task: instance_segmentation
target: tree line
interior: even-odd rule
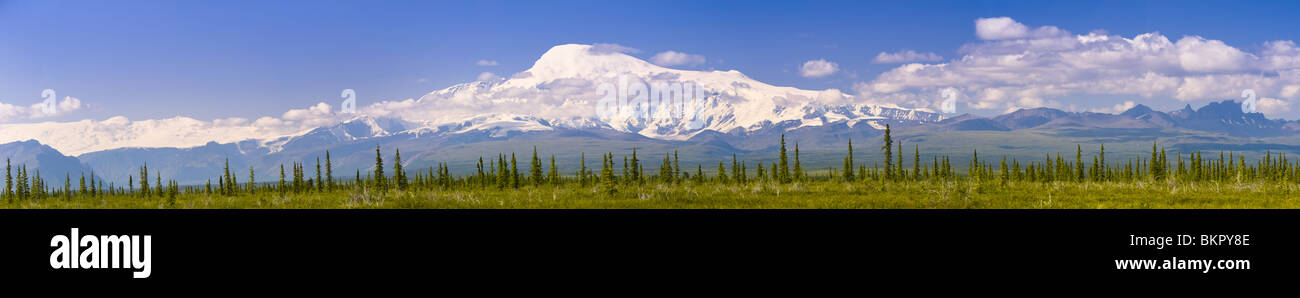
[[[303,162],[292,162],[287,172],[284,164],[280,164],[278,180],[259,182],[255,169],[249,166],[245,182],[240,182],[240,174],[231,171],[228,158],[220,175],[202,185],[181,186],[174,180],[164,180],[160,172],[150,172],[147,164],[139,166],[139,175],[128,175],[127,185],[122,186],[82,173],[74,187],[69,173],[62,186],[50,184],[37,170],[29,173],[26,165],[14,165],[6,158],[4,188],[0,194],[7,202],[109,196],[165,199],[172,204],[181,193],[229,196],[268,194],[283,196],[340,191],[370,191],[382,193],[391,191],[444,190],[456,188],[505,190],[526,187],[559,186],[596,187],[613,194],[621,188],[657,184],[672,185],[685,183],[731,185],[758,183],[786,184],[816,181],[849,183],[858,182],[965,181],[1006,185],[1010,182],[1134,182],[1138,181],[1237,182],[1271,181],[1300,183],[1300,162],[1293,162],[1288,155],[1268,152],[1253,163],[1248,163],[1243,155],[1232,152],[1219,152],[1217,159],[1201,152],[1175,153],[1172,164],[1164,148],[1153,142],[1149,156],[1128,157],[1121,161],[1108,161],[1104,143],[1086,161],[1082,145],[1077,145],[1074,158],[1045,154],[1043,159],[1021,161],[1013,157],[983,158],[974,150],[963,174],[955,173],[949,155],[930,155],[930,161],[923,161],[919,145],[913,145],[910,163],[906,160],[903,143],[892,138],[892,127],[886,124],[880,149],[883,164],[862,165],[855,161],[852,140],[847,140],[847,151],[841,168],[828,167],[822,175],[812,176],[802,165],[798,142],[788,153],[785,135],[780,137],[776,161],[753,163],[754,170],[750,171],[750,163],[733,154],[730,160],[719,161],[712,175],[706,174],[702,163],[697,163],[695,171],[681,168],[677,150],[665,152],[656,173],[646,174],[642,152],[634,148],[629,155],[617,156],[612,152],[600,153],[600,170],[588,167],[586,153],[580,153],[578,169],[569,175],[560,175],[554,154],[545,162],[535,146],[525,172],[520,171],[515,153],[499,153],[493,158],[479,157],[473,172],[455,176],[445,161],[423,169],[404,169],[399,149],[395,149],[390,169],[386,166],[381,147],[376,145],[373,170],[363,174],[359,168],[350,179],[336,179],[330,151],[324,151],[324,158],[316,157],[312,167]]]

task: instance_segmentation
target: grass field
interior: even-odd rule
[[[6,201],[5,208],[119,208],[142,209],[179,208],[301,208],[320,209],[389,208],[404,209],[449,208],[601,209],[612,208],[689,209],[762,208],[888,208],[893,209],[1042,208],[1089,209],[1137,208],[1300,208],[1300,184],[1230,183],[1208,183],[1012,182],[1005,186],[959,180],[868,183],[846,183],[830,181],[791,184],[757,183],[742,185],[694,184],[690,182],[674,185],[657,184],[619,187],[612,195],[600,186],[582,187],[523,187],[519,189],[496,189],[389,191],[382,194],[365,191],[340,191],[296,194],[262,194],[226,196],[211,194],[181,194],[173,201],[163,197],[143,198],[126,195]]]

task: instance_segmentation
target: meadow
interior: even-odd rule
[[[290,208],[297,209],[424,209],[435,208],[458,209],[605,209],[609,208],[690,209],[766,208],[789,209],[815,208],[854,209],[875,208],[898,209],[956,209],[979,208],[1019,209],[1060,208],[1070,209],[1161,208],[1211,209],[1216,208],[1300,208],[1300,184],[1231,183],[1071,182],[1013,182],[1006,185],[961,181],[890,182],[867,184],[822,181],[787,184],[764,182],[739,185],[696,184],[692,182],[623,187],[612,193],[597,185],[585,187],[559,186],[528,186],[517,189],[470,189],[390,191],[376,192],[362,189],[292,194],[243,194],[230,196],[199,193],[177,195],[174,199],[165,197],[144,198],[132,195],[77,196],[70,199],[49,198],[41,200],[8,201],[3,207],[33,209],[61,208],[82,209],[160,209],[169,208],[202,209]]]
[[[1292,162],[1286,154],[1267,153],[1250,163],[1241,153],[1219,152],[1218,157],[1200,152],[1171,154],[1152,142],[1149,158],[1140,155],[1108,163],[1104,144],[1086,157],[1080,144],[1073,157],[1045,154],[1041,160],[1020,160],[1006,156],[982,159],[976,150],[964,167],[953,164],[947,155],[922,159],[919,145],[909,149],[894,145],[888,126],[883,137],[882,158],[870,166],[855,161],[851,141],[847,145],[842,167],[810,171],[802,167],[798,145],[788,153],[783,135],[778,156],[767,166],[764,161],[753,164],[734,156],[706,172],[704,164],[681,168],[675,152],[665,153],[656,173],[646,173],[646,163],[635,149],[620,160],[612,153],[601,154],[599,170],[588,168],[587,156],[583,154],[577,172],[561,176],[553,156],[547,167],[535,149],[522,168],[514,153],[497,155],[495,159],[479,158],[474,172],[454,176],[445,162],[425,169],[404,169],[398,149],[387,168],[381,148],[376,147],[374,172],[356,172],[347,179],[334,174],[329,152],[325,152],[324,165],[317,158],[313,177],[304,163],[293,163],[288,172],[281,165],[278,181],[259,181],[251,168],[244,183],[227,167],[216,183],[182,186],[151,173],[145,164],[125,187],[91,179],[66,177],[59,186],[36,174],[30,176],[25,166],[6,165],[2,208],[43,209],[247,209],[252,208],[287,209],[598,209],[621,208],[644,209],[1000,209],[1135,209],[1300,208],[1300,162]]]

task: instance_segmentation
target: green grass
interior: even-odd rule
[[[364,191],[341,191],[287,195],[265,194],[230,196],[195,194],[182,194],[172,203],[165,198],[143,198],[128,196],[79,197],[68,200],[61,198],[4,202],[3,207],[39,209],[55,208],[94,209],[108,208],[147,209],[181,208],[186,209],[209,208],[230,209],[267,208],[318,209],[422,209],[505,208],[528,209],[597,209],[620,208],[681,209],[771,208],[888,209],[965,209],[970,208],[1025,209],[1053,208],[1076,209],[1186,208],[1201,209],[1226,208],[1300,208],[1300,184],[1136,182],[1132,183],[1010,182],[1007,186],[958,180],[945,182],[904,182],[860,183],[819,182],[786,184],[756,183],[745,185],[695,184],[624,186],[611,195],[599,186],[525,187],[517,190],[477,189],[458,189],[443,191],[389,191],[382,194]]]

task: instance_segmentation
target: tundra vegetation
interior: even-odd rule
[[[813,170],[802,166],[798,143],[788,144],[782,135],[778,155],[770,165],[733,158],[716,163],[681,166],[676,152],[665,152],[656,173],[646,173],[643,151],[595,153],[589,162],[584,152],[574,173],[560,173],[553,155],[548,160],[534,147],[526,165],[520,165],[515,152],[479,158],[473,173],[453,173],[445,162],[423,169],[404,169],[400,151],[395,148],[387,167],[383,149],[376,146],[374,171],[335,175],[329,151],[309,165],[305,161],[279,166],[279,173],[258,173],[250,168],[241,183],[241,170],[226,166],[222,175],[203,185],[180,185],[141,165],[124,186],[97,180],[92,172],[76,179],[67,174],[62,182],[6,160],[2,206],[9,208],[321,208],[848,208],[1300,208],[1300,163],[1283,154],[1268,153],[1249,162],[1243,155],[1230,152],[1169,152],[1153,142],[1149,156],[1107,159],[1104,143],[1088,153],[1078,144],[1073,156],[1045,152],[1042,159],[1030,160],[984,155],[975,150],[958,173],[948,156],[930,155],[923,159],[920,146],[907,147],[893,139],[887,125],[879,152],[885,162],[868,165],[855,163],[851,140],[847,140],[842,167]]]

